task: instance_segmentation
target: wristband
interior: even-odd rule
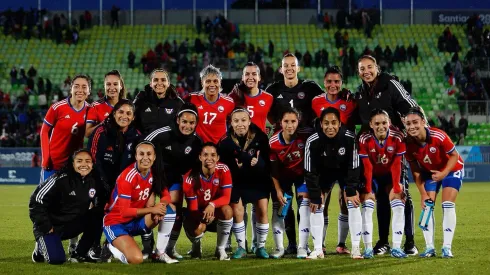
[[[215,204],[213,202],[209,202],[209,205],[214,206],[212,207],[216,208]]]

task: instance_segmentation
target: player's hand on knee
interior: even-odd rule
[[[354,195],[356,196],[346,197],[346,201],[349,202],[351,202],[356,208],[361,204],[360,199],[358,194]]]
[[[163,215],[161,216],[165,215],[166,211],[166,206],[165,206],[161,203],[158,204],[150,208],[151,209],[151,213],[157,215]]]

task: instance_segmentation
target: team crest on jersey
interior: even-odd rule
[[[109,113],[107,112],[103,115],[106,117],[110,116],[109,115]]]
[[[430,149],[429,149],[431,153],[435,153],[436,152],[436,148],[434,147],[430,147]]]
[[[219,179],[217,178],[216,177],[213,181],[213,185],[217,185],[215,186],[219,185]]]
[[[346,105],[345,104],[341,104],[340,106],[340,110],[342,111],[346,111]]]
[[[343,147],[339,148],[338,153],[340,155],[344,155],[345,153],[345,149],[346,148]]]
[[[305,97],[305,93],[303,92],[298,92],[297,97],[300,99],[304,99]]]
[[[191,152],[192,148],[193,147],[188,146],[187,148],[186,146],[185,153],[185,154],[189,154]]]
[[[90,198],[94,198],[95,194],[96,194],[96,190],[93,188],[92,187],[89,191],[89,196]]]
[[[165,108],[165,110],[167,114],[171,114],[173,111],[173,109],[171,109]]]
[[[392,146],[388,146],[387,149],[388,152],[392,153],[394,150],[394,148]]]
[[[298,147],[299,149],[303,149],[304,148],[304,144],[302,143],[298,143]]]
[[[153,177],[150,177],[148,181],[151,186],[153,182]]]
[[[264,105],[265,107],[265,101],[264,100],[260,100],[259,103],[259,105],[263,107]]]
[[[250,149],[248,152],[250,156],[252,156],[256,153],[255,150],[256,149]]]
[[[219,112],[223,112],[224,111],[224,107],[223,106],[219,106],[218,109]]]

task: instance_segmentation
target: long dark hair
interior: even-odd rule
[[[117,70],[112,70],[107,73],[106,73],[104,77],[104,81],[107,76],[113,75],[118,77],[120,81],[121,85],[121,90],[118,97],[119,101],[126,98],[126,95],[127,93],[123,78],[119,71]]]
[[[158,154],[157,150],[155,146],[152,142],[144,140],[139,143],[134,147],[135,152],[135,156],[138,147],[145,144],[153,147],[155,155],[155,160],[151,168],[151,173],[153,178],[152,187],[152,192],[157,196],[161,196],[163,189],[166,187],[164,170],[161,161],[158,160],[157,155]]]
[[[117,111],[124,105],[128,105],[132,108],[133,112],[134,115],[135,113],[135,107],[134,103],[129,100],[125,99],[120,99],[111,112],[111,114],[104,120],[104,124],[103,124],[105,128],[108,133],[115,133],[119,150],[119,152],[123,152],[125,143],[124,140],[124,136],[122,132],[120,131],[120,127],[117,123],[114,116]],[[133,122],[131,122],[129,126],[131,127],[132,123],[135,121],[133,119]]]
[[[190,177],[193,182],[193,189],[196,191],[200,189],[201,187],[200,176],[202,169],[202,162],[198,159],[197,159],[191,170],[190,175]],[[202,145],[201,150],[199,153],[199,155],[201,154],[205,147],[214,147],[219,157],[218,150],[218,149],[217,145],[211,142],[207,142]]]
[[[236,106],[244,106],[245,104],[245,96],[243,95],[248,94],[248,96],[251,92],[251,91],[242,80],[241,80],[239,84],[236,85],[236,89],[234,89],[234,93],[237,95]],[[256,63],[252,62],[247,62],[244,67],[243,70],[248,67],[255,67],[260,78],[260,69],[258,65]]]

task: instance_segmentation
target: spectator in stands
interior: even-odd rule
[[[18,78],[17,80],[18,74],[18,72],[16,67],[15,66],[11,69],[10,73],[11,83],[12,86],[17,84]]]
[[[324,16],[323,17],[323,28],[329,30],[330,28],[331,22],[330,17],[328,13],[329,12],[325,12]]]
[[[119,14],[120,8],[115,5],[113,5],[111,9],[111,27],[112,29],[115,25],[117,29],[119,26]]]
[[[135,53],[131,50],[128,55],[128,67],[132,69],[136,68],[135,67],[135,57],[136,59]]]
[[[269,58],[272,58],[274,53],[274,42],[273,44],[272,40],[269,40],[268,50]]]
[[[342,36],[340,30],[337,30],[337,31],[334,35],[336,48],[341,48],[342,44]]]
[[[22,84],[26,84],[27,76],[26,77],[26,72],[23,66],[21,66],[20,69],[20,80]]]
[[[85,10],[84,15],[84,17],[87,28],[91,28],[92,26],[92,15],[89,10]]]
[[[444,131],[447,132],[448,132],[449,127],[449,123],[447,119],[444,117],[443,113],[439,112],[437,116],[439,121],[440,126],[439,128]]]
[[[462,138],[465,138],[467,134],[468,122],[464,115],[461,115],[460,120],[459,118],[458,127],[460,136],[460,140]],[[460,145],[462,145],[461,143]]]
[[[37,71],[32,64],[31,65],[27,73],[27,74],[29,78],[33,78],[37,76]]]

